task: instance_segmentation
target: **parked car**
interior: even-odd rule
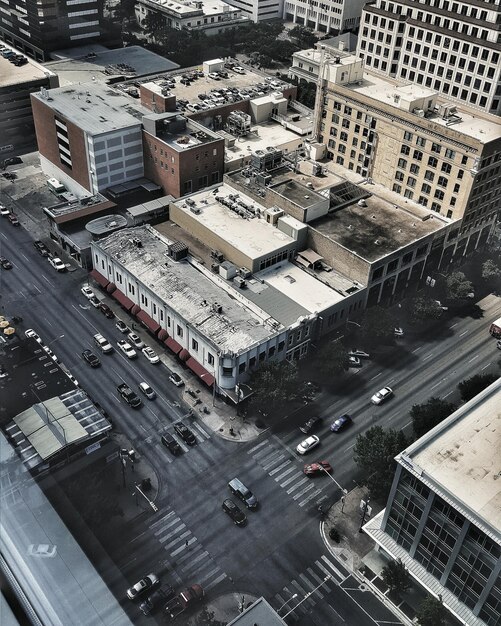
[[[135,584],[127,590],[127,595],[129,599],[133,600],[142,595],[146,592],[155,588],[161,582],[155,573],[150,573]]]
[[[361,367],[361,362],[360,358],[353,356],[348,356],[348,365],[350,368],[355,367]]]
[[[302,441],[297,447],[296,450],[298,454],[303,455],[309,452],[313,449],[319,445],[320,441],[319,436],[313,435]]]
[[[155,591],[143,601],[140,605],[140,609],[144,615],[149,615],[153,613],[156,609],[163,605],[168,601],[175,596],[175,592],[173,588],[169,585],[165,585],[165,586]]]
[[[437,300],[434,300],[435,304],[443,311],[448,311],[448,307],[443,305],[442,305],[441,301]]]
[[[304,474],[308,476],[315,476],[323,474],[332,472],[332,466],[326,461],[320,461],[305,465],[303,469]]]
[[[120,349],[129,359],[133,359],[137,357],[137,353],[131,345],[125,340],[119,340],[118,339],[117,344]]]
[[[0,216],[4,217],[8,217],[10,213],[10,210],[6,207],[4,205],[0,205]]]
[[[111,344],[109,342],[103,335],[98,333],[93,336],[94,341],[96,345],[100,348],[103,353],[109,353],[113,352],[113,348]]]
[[[404,336],[404,332],[402,328],[400,327],[395,327],[394,330],[394,336],[396,337],[400,337]]]
[[[92,351],[87,349],[82,352],[82,356],[85,361],[92,367],[94,368],[98,367],[102,364],[101,363],[99,359]]]
[[[95,308],[99,308],[100,302],[100,300],[94,295],[88,299],[90,304]]]
[[[25,332],[25,336],[28,338],[32,338],[36,340],[39,344],[42,344],[43,342],[40,336],[32,329],[27,329]]]
[[[343,430],[353,422],[349,414],[344,414],[339,417],[331,424],[330,429],[333,432],[339,432]]]
[[[241,74],[245,74],[245,69],[240,66],[235,66],[232,68],[235,73]]]
[[[115,324],[116,328],[122,333],[124,334],[128,333],[127,334],[131,332],[128,326],[122,320],[118,319],[117,320]]]
[[[309,419],[301,426],[300,427],[300,431],[304,433],[304,434],[308,434],[313,430],[319,427],[322,423],[322,418],[317,416],[314,416]]]
[[[50,251],[49,250],[47,246],[41,241],[37,240],[33,242],[33,244],[35,248],[43,257],[47,257],[48,256]]]
[[[245,514],[232,499],[228,498],[223,501],[222,507],[225,513],[227,513],[236,525],[241,526],[245,525],[247,520]]]
[[[81,293],[88,299],[89,299],[95,295],[91,288],[87,286],[83,286],[81,289]]]
[[[142,393],[149,399],[152,400],[156,398],[156,392],[145,382],[140,382],[139,384],[139,388]]]
[[[18,219],[16,215],[12,213],[9,213],[7,216],[12,225],[17,226],[20,224]]]
[[[384,387],[373,395],[371,398],[371,402],[376,405],[380,405],[393,395],[393,393],[392,389],[388,387]]]
[[[210,78],[214,80],[219,81],[220,79],[220,75],[214,72],[210,72],[207,74],[208,78]]]
[[[160,362],[160,358],[159,357],[156,353],[151,347],[145,346],[142,350],[143,355],[144,355],[151,364],[156,364]]]
[[[114,319],[115,315],[111,308],[105,303],[100,301],[98,309],[109,319]]]
[[[173,372],[169,375],[169,379],[175,386],[179,387],[184,385],[184,381],[182,379],[177,373]]]
[[[0,257],[0,266],[4,269],[12,269],[13,266],[11,262],[7,259],[3,257]]]
[[[498,350],[499,348],[501,351],[501,340],[498,340],[496,344]]]
[[[195,444],[196,440],[195,436],[191,430],[183,423],[183,422],[179,421],[174,423],[174,429],[177,434],[190,446]]]
[[[49,262],[54,269],[59,272],[64,272],[67,270],[66,266],[59,257],[52,257],[48,257]]]
[[[351,350],[347,353],[350,358],[351,356],[356,357],[360,359],[368,359],[370,358],[370,354],[362,350]]]
[[[182,452],[182,448],[172,435],[168,433],[164,434],[166,435],[162,435],[161,440],[162,444],[170,450],[174,455],[178,455]]]
[[[138,335],[132,332],[130,332],[127,336],[130,343],[134,345],[134,347],[138,349],[142,349],[145,345],[144,343]]]

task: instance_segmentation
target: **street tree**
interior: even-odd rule
[[[420,437],[430,430],[455,411],[457,407],[453,404],[439,398],[431,397],[425,404],[416,404],[412,406],[410,413],[412,420],[414,433],[418,439]]]
[[[165,19],[161,13],[152,11],[153,12],[149,12],[141,22],[141,26],[145,33],[153,38],[157,37],[165,31],[166,25]]]
[[[431,320],[438,319],[442,314],[442,308],[433,298],[426,296],[417,296],[406,301],[405,307],[408,318],[411,322],[418,323],[427,320]]]
[[[331,341],[323,344],[318,350],[315,357],[316,370],[323,375],[322,377],[331,379],[340,375],[348,369],[348,357],[346,349],[339,341]]]
[[[380,426],[374,426],[357,437],[354,449],[354,459],[362,473],[363,484],[369,488],[371,495],[376,499],[385,501],[390,489],[394,476],[396,465],[394,457],[405,448],[408,442],[402,430],[385,430]]]
[[[470,378],[464,380],[458,384],[458,389],[460,392],[461,398],[464,403],[468,401],[477,395],[496,380],[498,378],[492,374],[477,374]]]
[[[372,345],[383,344],[387,344],[392,342],[394,337],[394,329],[397,325],[397,319],[395,315],[387,309],[380,306],[376,306],[366,309],[360,323],[359,335],[362,340],[368,344]]]
[[[225,626],[227,622],[219,620],[215,618],[215,613],[213,610],[209,609],[207,605],[204,605],[201,610],[198,614],[194,621],[190,622],[190,626]]]
[[[411,582],[409,573],[407,569],[400,559],[389,561],[382,571],[381,576],[386,585],[389,587],[390,591],[403,592],[407,590],[410,586]]]
[[[473,286],[472,282],[468,280],[463,272],[452,272],[446,279],[446,289],[448,298],[452,300],[460,300],[468,298],[468,294],[473,292]]]
[[[482,268],[482,278],[487,281],[499,279],[501,278],[501,268],[493,259],[489,259],[483,263]]]
[[[289,402],[297,400],[303,392],[303,387],[298,380],[298,372],[296,364],[285,361],[280,362],[270,362],[264,365],[252,374],[250,381],[250,386],[255,390],[252,399],[252,405],[258,410],[268,414],[281,408]]]
[[[419,607],[416,616],[419,626],[444,626],[446,622],[447,611],[440,600],[435,598],[432,596],[427,596],[422,602]]]
[[[318,39],[312,30],[308,28],[301,25],[296,25],[294,28],[290,29],[288,34],[290,38],[294,39],[302,49],[313,48]]]

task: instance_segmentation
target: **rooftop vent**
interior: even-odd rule
[[[366,207],[367,205],[366,201],[364,199],[360,199],[357,204],[358,204],[358,206],[362,207]]]
[[[213,312],[220,314],[222,313],[223,307],[219,303],[215,302],[216,303],[213,303],[211,308]]]

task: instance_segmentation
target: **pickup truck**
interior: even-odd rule
[[[204,590],[200,585],[195,584],[180,593],[166,604],[165,610],[168,619],[173,620],[179,615],[185,611],[194,604],[202,600],[204,596]]]
[[[125,383],[123,383],[119,385],[118,384],[117,389],[122,398],[133,408],[137,408],[141,406],[142,402],[138,395]]]

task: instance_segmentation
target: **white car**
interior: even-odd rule
[[[116,327],[121,333],[126,334],[130,333],[131,331],[129,327],[123,321],[119,319],[118,318],[115,324]]]
[[[63,263],[61,259],[57,257],[52,257],[54,258],[48,257],[49,262],[54,269],[59,272],[63,272],[67,269],[65,264]]]
[[[150,363],[155,364],[159,363],[160,362],[160,358],[159,357],[151,347],[145,346],[142,350],[143,355],[145,356]]]
[[[216,80],[220,80],[220,75],[214,72],[210,72],[206,75],[210,78]]]
[[[128,340],[132,343],[134,347],[138,349],[142,349],[145,345],[144,343],[138,335],[132,332],[130,332],[127,336]]]
[[[239,66],[234,66],[233,69],[234,72],[240,74],[245,74],[245,69]]]
[[[362,350],[351,350],[347,353],[349,357],[356,357],[361,359],[366,358],[364,359],[368,359],[370,358],[370,354]]]
[[[297,446],[296,450],[298,454],[303,455],[307,453],[319,445],[320,441],[319,436],[313,435],[304,440]]]
[[[139,596],[154,589],[160,582],[158,577],[154,573],[150,573],[127,590],[127,595],[129,599],[134,600]]]
[[[137,357],[137,354],[131,344],[130,344],[125,340],[118,340],[117,343],[120,349],[129,359],[133,359]]]
[[[113,352],[113,348],[112,346],[106,338],[102,335],[98,333],[93,336],[94,341],[96,345],[100,348],[103,353],[109,353]]]
[[[177,373],[173,372],[170,374],[169,379],[175,386],[180,387],[184,385],[184,381],[182,379]]]
[[[400,337],[404,336],[404,332],[402,328],[400,327],[395,327],[394,330],[394,336],[396,337]]]
[[[148,399],[152,400],[156,398],[156,393],[147,382],[141,382],[139,384],[139,388],[140,390]]]
[[[88,299],[93,298],[91,297],[95,296],[94,292],[87,286],[83,286],[81,289],[81,293]]]
[[[6,217],[7,216],[10,214],[10,210],[3,205],[0,205],[0,216]]]
[[[348,356],[348,366],[351,368],[356,368],[361,367],[361,361],[359,357],[353,356],[349,355],[351,356]]]
[[[94,308],[98,308],[100,303],[100,300],[93,294],[92,296],[88,298],[89,302]]]
[[[27,329],[25,332],[25,336],[28,338],[33,338],[40,344],[42,344],[43,343],[41,337],[32,329]]]
[[[371,397],[371,402],[376,405],[380,405],[393,395],[393,393],[392,389],[388,387],[384,387],[376,393]]]

